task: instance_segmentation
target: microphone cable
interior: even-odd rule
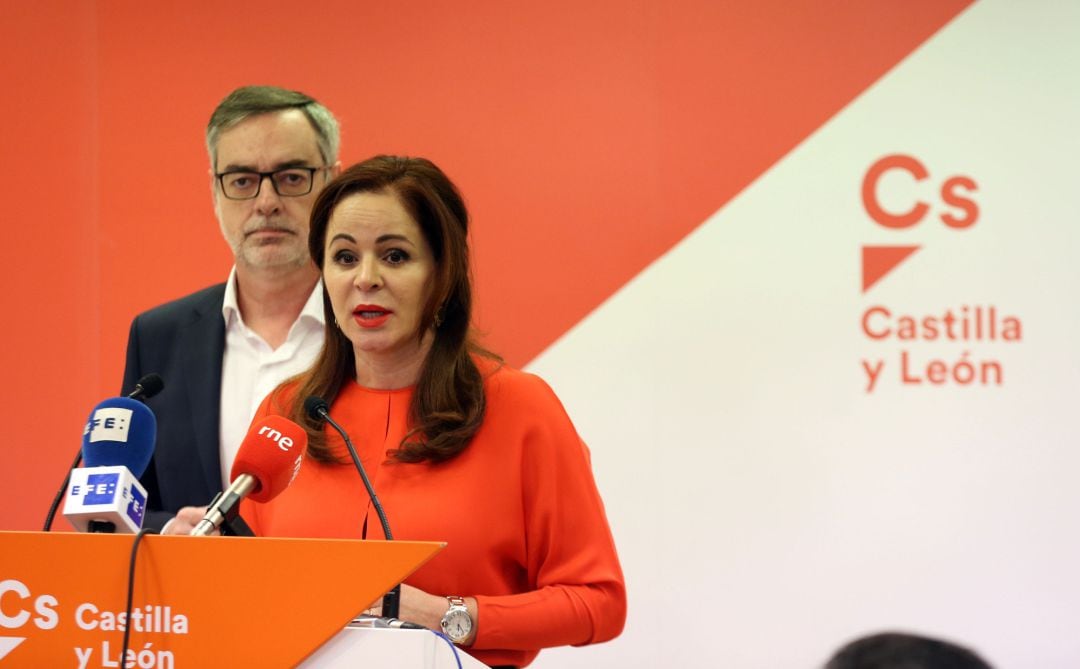
[[[75,459],[66,474],[63,482],[61,486],[53,500],[46,517],[43,529],[46,532],[50,531],[57,511],[67,489],[69,484],[72,470],[77,469],[83,459],[81,449],[77,454]]]
[[[129,647],[131,626],[131,618],[136,560],[139,546],[143,537],[148,534],[158,534],[157,530],[142,528],[135,536],[131,551],[128,577],[123,640],[119,660],[120,666],[126,666],[126,658]]]
[[[438,637],[444,640],[449,645],[453,652],[453,655],[457,665],[458,669],[462,669],[462,665],[457,646],[453,642],[445,633],[433,630],[429,630]]]

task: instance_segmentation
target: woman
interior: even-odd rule
[[[302,402],[311,395],[325,398],[336,421],[350,434],[386,512],[395,539],[447,541],[447,547],[403,584],[399,617],[438,630],[445,616],[464,637],[455,640],[488,665],[526,666],[542,647],[605,641],[620,633],[625,617],[625,588],[616,552],[590,468],[588,452],[552,390],[540,378],[508,368],[472,341],[466,209],[457,189],[435,165],[425,159],[378,156],[352,167],[328,184],[313,206],[309,244],[312,257],[322,272],[327,325],[326,344],[311,370],[273,391],[254,418],[281,413],[304,426],[309,435],[309,456],[291,487],[267,505],[245,504],[243,514],[258,535],[384,539],[384,534],[341,439],[307,417]]]

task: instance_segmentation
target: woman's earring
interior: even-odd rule
[[[434,326],[436,329],[440,327],[443,322],[443,317],[444,305],[441,304],[434,317]]]

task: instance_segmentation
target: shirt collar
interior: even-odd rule
[[[236,268],[234,264],[231,270],[226,283],[225,291],[222,308],[222,315],[227,326],[230,325],[234,317],[242,321],[240,314],[237,296],[236,277]]]
[[[314,322],[321,326],[325,325],[325,317],[323,301],[323,286],[321,277],[316,283],[311,293],[300,314],[300,319],[306,319]]]

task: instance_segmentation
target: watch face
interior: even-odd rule
[[[472,621],[466,609],[455,609],[450,610],[444,617],[442,621],[442,626],[445,633],[454,641],[460,641],[466,638],[471,631]]]

